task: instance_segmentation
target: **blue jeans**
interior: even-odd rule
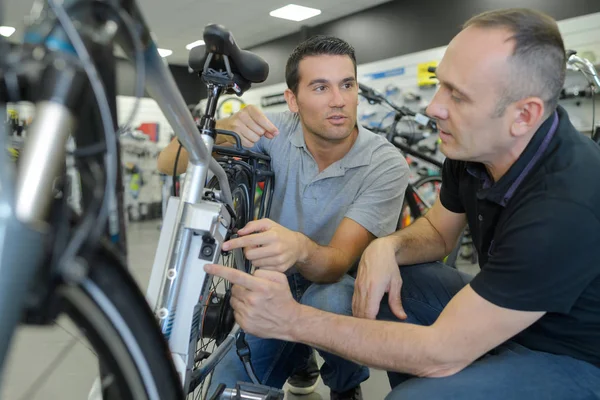
[[[393,390],[385,400],[413,399],[444,400],[462,399],[507,400],[556,399],[574,400],[600,399],[600,368],[586,362],[569,357],[530,350],[512,341],[507,341],[479,359],[463,370],[451,376],[442,378],[420,378],[405,374],[387,373]],[[437,318],[445,306],[456,293],[470,281],[471,277],[454,269],[439,263],[432,263],[405,267],[401,267],[403,286],[401,291],[402,303],[408,318],[406,322],[422,325],[431,325]],[[378,319],[399,321],[390,311],[386,298],[382,301]]]
[[[262,339],[246,333],[246,337],[251,353],[251,362],[258,379],[265,385],[281,389],[293,372],[306,366],[313,352],[312,348],[302,344],[270,339]],[[295,299],[307,305],[337,314],[348,315],[353,313],[351,308],[354,285],[354,279],[346,274],[340,282],[333,284],[312,284],[298,273],[288,276],[290,288]],[[357,386],[369,377],[369,372],[367,368],[328,353],[319,351],[325,362],[320,371],[324,384],[334,391],[344,391]],[[217,366],[213,373],[209,393],[212,394],[218,385],[222,383],[231,388],[239,381],[246,382],[251,381],[237,355],[235,345]]]

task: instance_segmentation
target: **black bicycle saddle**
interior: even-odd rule
[[[266,80],[269,72],[269,66],[267,62],[259,56],[248,51],[240,49],[236,43],[231,32],[221,25],[216,24],[212,24],[205,27],[203,35],[205,46],[197,46],[190,51],[189,60],[189,65],[192,70],[196,72],[202,72],[208,54],[213,53],[213,59],[208,67],[219,70],[225,70],[225,64],[223,56],[227,56],[229,61],[231,71],[250,83],[258,83]]]

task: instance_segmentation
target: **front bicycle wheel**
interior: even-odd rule
[[[89,398],[93,400],[142,400],[183,399],[182,385],[171,360],[170,353],[152,313],[134,280],[119,260],[116,254],[104,247],[97,252],[87,268],[81,264],[81,278],[58,283],[44,305],[44,311],[53,310],[48,315],[56,316],[50,325],[63,329],[72,337],[71,342],[56,359],[63,358],[77,345],[84,345],[96,359],[96,365],[102,365],[102,378],[97,392]],[[14,393],[6,394],[7,398],[22,399],[35,399],[43,393],[45,398],[69,398],[69,385],[65,385],[63,376],[57,384],[52,377],[59,368],[48,368],[39,375],[31,374],[31,366],[14,364],[11,359],[7,372],[9,376],[29,375],[31,384]],[[51,328],[40,329],[52,333]]]
[[[200,332],[196,350],[195,363],[195,369],[199,371],[206,368],[205,362],[214,352],[224,352],[228,350],[221,347],[221,345],[234,326],[235,322],[232,309],[229,304],[231,284],[222,278],[213,278],[210,287],[208,298],[204,307],[203,319],[200,323]],[[235,232],[244,227],[254,216],[251,199],[254,193],[249,175],[240,165],[232,164],[224,164],[223,166],[227,174],[233,201],[233,208],[236,218],[232,237],[235,237]],[[233,251],[222,253],[218,263],[231,268],[236,268],[246,272],[250,272],[251,264],[245,258],[242,250],[238,249]],[[188,398],[196,400],[206,398],[211,379],[210,371],[203,371],[206,377],[195,381],[190,384],[190,393]],[[219,189],[217,178],[213,178],[206,187],[210,189]]]

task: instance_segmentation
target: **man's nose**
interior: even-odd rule
[[[444,103],[443,103],[441,98],[442,96],[439,89],[429,104],[426,109],[426,113],[429,117],[437,119],[444,120],[448,118],[448,110]]]

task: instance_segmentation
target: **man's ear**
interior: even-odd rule
[[[296,95],[289,88],[284,91],[284,96],[288,105],[289,110],[292,112],[297,113],[298,111],[298,107]]]
[[[543,122],[544,115],[546,111],[544,101],[538,97],[530,97],[518,101],[513,109],[514,117],[510,131],[513,136],[517,137],[522,136],[533,130],[536,130]]]

